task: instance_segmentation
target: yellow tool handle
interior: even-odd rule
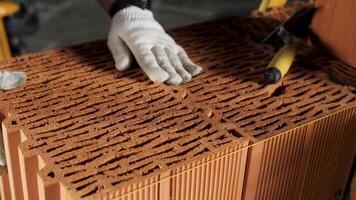
[[[269,64],[265,75],[266,77],[266,81],[269,83],[274,83],[279,81],[284,78],[285,74],[286,75],[294,61],[297,49],[299,45],[299,42],[293,42],[288,44],[287,44],[278,51]]]
[[[265,12],[268,8],[283,7],[284,7],[288,0],[262,0],[260,6],[258,10],[260,12]]]
[[[258,11],[261,12],[265,12],[267,9],[271,0],[262,0],[259,7]]]
[[[14,14],[20,10],[20,6],[17,4],[10,2],[6,1],[2,1],[1,3],[0,1],[0,60],[1,60],[12,57],[8,39],[5,28],[4,22],[4,18],[6,17]]]
[[[11,52],[9,45],[9,42],[6,33],[5,26],[3,21],[4,20],[0,18],[0,60],[4,60],[5,59],[10,58],[12,57]]]

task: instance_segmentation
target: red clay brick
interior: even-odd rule
[[[196,160],[210,157],[228,148],[236,147],[243,148],[250,142],[258,142],[355,105],[356,97],[356,88],[335,84],[321,71],[309,69],[318,65],[318,58],[313,61],[295,63],[283,82],[282,89],[272,95],[260,83],[266,66],[274,54],[270,46],[261,46],[250,39],[251,35],[248,30],[244,31],[236,27],[247,27],[246,23],[236,18],[231,18],[221,21],[209,22],[175,29],[170,32],[179,44],[183,46],[191,56],[192,60],[204,68],[204,73],[195,78],[190,83],[180,86],[169,86],[150,82],[137,67],[125,72],[117,72],[114,68],[114,63],[103,41],[19,57],[2,64],[0,69],[20,70],[28,73],[28,82],[24,86],[14,90],[0,92],[0,103],[7,118],[4,122],[4,130],[14,130],[8,137],[21,145],[10,152],[9,159],[19,160],[19,164],[13,170],[10,175],[16,184],[23,182],[24,191],[35,198],[39,187],[39,198],[53,197],[68,195],[72,198],[82,198],[97,197],[136,182],[140,182],[135,187],[160,179],[160,174]],[[217,177],[216,183],[227,184],[221,177],[241,171],[226,171],[226,175],[213,170],[211,177]],[[151,190],[153,196],[165,195],[152,186]],[[239,162],[246,163],[246,156],[239,155]],[[215,162],[213,169],[220,169],[221,165]],[[20,174],[27,179],[20,180],[16,174]],[[217,197],[224,193],[218,190]],[[188,188],[176,191],[186,192]]]

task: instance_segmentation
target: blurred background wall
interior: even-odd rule
[[[38,15],[38,30],[33,34],[22,38],[26,47],[26,52],[33,52],[85,42],[105,38],[110,24],[110,19],[106,14],[97,4],[96,0],[16,0],[21,2],[25,2],[31,6]],[[227,15],[244,15],[248,14],[250,10],[258,8],[259,0],[152,0],[153,4],[153,10],[158,21],[166,28],[175,27],[198,22]]]

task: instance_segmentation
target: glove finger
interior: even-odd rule
[[[124,41],[115,34],[111,33],[113,34],[110,33],[108,39],[108,46],[112,54],[115,61],[115,66],[117,70],[122,71],[127,69],[130,68],[132,61],[132,57],[130,52],[127,46]]]
[[[156,46],[152,48],[152,51],[156,58],[159,66],[166,71],[169,75],[169,77],[167,81],[165,82],[168,84],[177,85],[181,83],[183,81],[179,74],[177,73],[175,69],[171,64],[168,57],[163,48],[159,47],[160,46]]]
[[[170,77],[169,74],[158,65],[157,61],[155,56],[151,50],[147,48],[140,48],[140,50],[134,54],[136,58],[142,69],[149,78],[154,82],[158,83],[162,83],[164,82]]]
[[[187,54],[183,49],[181,49],[178,54],[179,57],[185,69],[193,76],[195,76],[201,73],[203,69],[199,66],[193,63]]]
[[[178,74],[180,75],[183,80],[183,83],[185,83],[191,80],[192,77],[190,73],[189,74],[183,66],[177,54],[170,48],[165,48],[165,50],[167,54],[171,64],[175,69]]]
[[[13,89],[21,85],[25,82],[27,77],[25,73],[21,72],[16,72],[0,71],[0,89],[4,90],[8,90]]]

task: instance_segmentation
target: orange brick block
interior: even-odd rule
[[[0,64],[0,69],[25,71],[29,78],[25,85],[14,90],[0,92],[3,137],[7,162],[7,166],[1,178],[2,195],[14,199],[48,199],[53,200],[74,199],[117,199],[124,200],[143,199],[147,200],[162,199],[186,200],[191,199],[233,200],[238,199],[324,199],[333,198],[343,191],[346,178],[355,152],[356,91],[354,87],[340,85],[329,80],[323,71],[309,69],[320,65],[320,59],[330,60],[329,66],[338,62],[322,55],[309,62],[296,62],[280,86],[275,88],[264,88],[261,84],[264,70],[274,53],[270,46],[257,44],[253,39],[260,27],[274,27],[267,21],[255,17],[247,19],[231,18],[174,29],[169,32],[186,50],[193,60],[204,68],[204,72],[188,83],[180,86],[170,86],[162,84],[152,84],[137,66],[125,72],[116,72],[111,55],[102,41],[18,57]]]

